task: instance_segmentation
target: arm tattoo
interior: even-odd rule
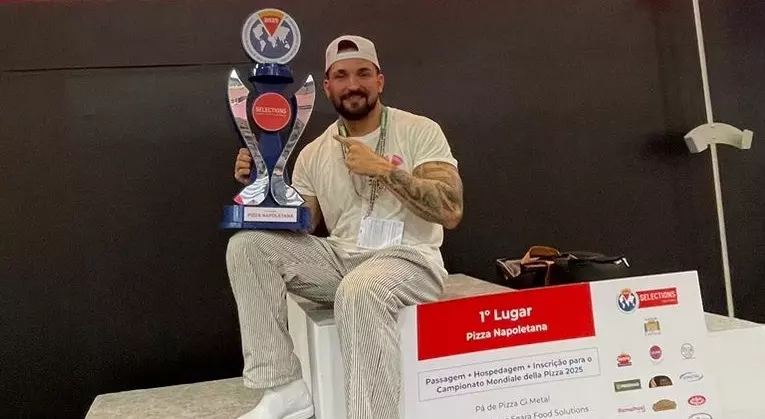
[[[381,178],[384,185],[403,202],[406,207],[425,220],[445,225],[447,227],[456,227],[462,216],[463,207],[462,182],[456,169],[448,163],[434,162],[424,164],[415,169],[412,174],[400,169],[394,169]]]

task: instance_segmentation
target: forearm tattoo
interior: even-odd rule
[[[454,167],[446,163],[435,162],[425,164],[415,169],[412,174],[400,169],[394,169],[382,178],[382,183],[392,192],[413,212],[427,221],[443,224],[448,226],[461,218],[463,205],[462,182]]]

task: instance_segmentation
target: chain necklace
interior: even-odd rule
[[[382,110],[380,132],[377,144],[375,151],[378,156],[384,157],[387,132],[387,107],[383,107]],[[374,204],[376,199],[379,195],[381,188],[379,180],[373,176],[367,176],[367,182],[370,188],[369,206],[366,212],[365,218],[371,215],[374,208]],[[339,132],[342,137],[346,137],[348,136],[346,128],[342,122],[338,119],[337,123]],[[347,156],[347,147],[342,143],[341,148],[344,161]],[[357,190],[357,195],[362,196],[360,195]]]

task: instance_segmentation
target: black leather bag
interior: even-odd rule
[[[569,252],[555,258],[554,262],[550,267],[549,280],[549,285],[556,285],[573,283],[588,282],[611,279],[623,278],[629,276],[629,264],[627,260],[623,255],[615,256],[607,256],[603,254],[590,252]]]
[[[504,258],[496,260],[497,276],[495,283],[515,289],[523,289],[621,278],[630,276],[630,266],[626,257],[622,255],[610,256],[600,253],[581,251],[576,251],[561,253],[557,249],[547,246],[534,246],[520,259]]]

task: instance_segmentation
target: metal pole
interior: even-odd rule
[[[714,184],[720,242],[728,315],[730,317],[735,317],[734,303],[733,299],[726,232],[723,207],[717,150],[715,142],[709,145],[710,149]],[[710,124],[714,123],[708,77],[706,59],[702,28],[699,0],[693,0],[694,13],[702,80],[707,118],[707,122]]]

